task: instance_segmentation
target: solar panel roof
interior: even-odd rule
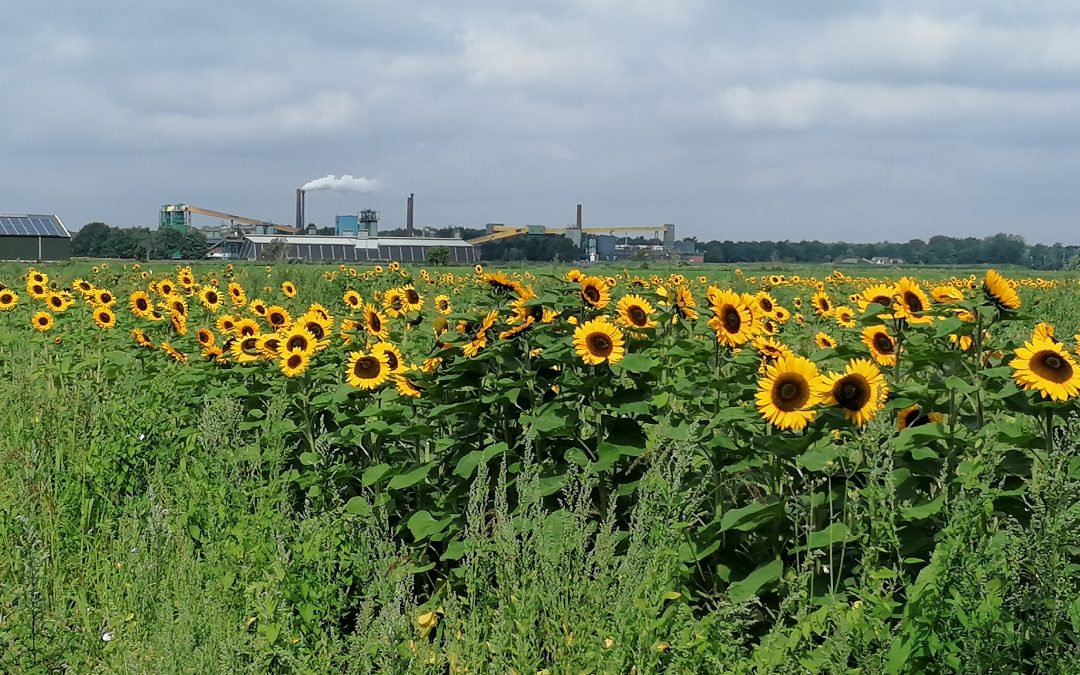
[[[54,215],[10,215],[0,214],[0,236],[20,236],[69,237],[70,235],[58,217]]]

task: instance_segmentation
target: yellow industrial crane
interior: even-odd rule
[[[190,226],[190,214],[203,215],[227,221],[232,225],[239,224],[266,228],[266,230],[281,234],[296,234],[298,230],[292,227],[277,224],[264,220],[256,219],[185,204],[163,205],[161,211],[160,225],[164,228],[185,229]]]

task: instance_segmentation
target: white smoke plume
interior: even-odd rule
[[[309,181],[300,188],[305,191],[326,190],[353,191],[351,192],[370,193],[376,191],[381,188],[377,180],[363,177],[355,177],[347,174],[339,177],[331,175]]]

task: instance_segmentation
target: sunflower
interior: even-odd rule
[[[424,302],[423,298],[411,284],[400,288],[404,297],[405,309],[408,312],[413,311],[420,312],[423,308]]]
[[[833,337],[824,332],[818,332],[815,336],[815,343],[819,349],[835,349],[837,342]]]
[[[265,317],[268,311],[268,307],[265,302],[260,299],[255,299],[250,302],[249,307],[250,311],[254,314],[261,317]]]
[[[944,284],[946,285],[937,286],[931,289],[931,295],[935,301],[945,304],[960,302],[964,300],[964,295],[962,291],[953,284]]]
[[[161,343],[161,349],[172,358],[179,363],[188,363],[188,357],[171,345],[171,343],[167,341]]]
[[[171,296],[175,291],[175,287],[172,281],[167,278],[159,280],[154,288],[159,295],[164,296]]]
[[[790,355],[781,358],[767,367],[763,378],[759,380],[756,401],[757,407],[763,418],[773,425],[781,429],[801,430],[816,417],[817,411],[813,409],[820,401],[819,373],[814,363],[802,356]]]
[[[257,336],[257,347],[265,359],[275,359],[279,357],[282,338],[278,333],[268,333]]]
[[[487,284],[490,290],[496,294],[515,293],[519,293],[522,285],[502,272],[494,272],[492,273],[486,273],[482,276],[481,281]]]
[[[131,329],[131,335],[136,344],[141,347],[151,350],[156,349],[153,343],[142,329],[138,328]]]
[[[673,323],[679,318],[689,321],[697,321],[699,317],[699,313],[696,308],[696,302],[694,297],[689,288],[685,286],[676,287],[675,295],[672,302]]]
[[[295,285],[290,281],[284,281],[281,285],[281,289],[283,294],[288,298],[295,298],[297,294],[297,290]]]
[[[265,317],[268,322],[276,329],[281,329],[292,323],[292,318],[289,312],[284,308],[278,305],[274,305],[266,308]]]
[[[916,279],[904,277],[897,282],[895,290],[896,300],[894,307],[897,317],[905,319],[910,323],[926,323],[932,319],[924,314],[930,309],[931,301],[921,287]]]
[[[352,289],[348,289],[343,296],[343,302],[346,307],[351,310],[359,309],[363,307],[363,302],[359,293]]]
[[[988,269],[983,282],[983,290],[987,299],[1002,311],[1010,311],[1018,309],[1021,304],[1021,299],[1009,281],[996,270]]]
[[[244,338],[259,335],[261,331],[258,322],[246,317],[233,322],[230,332],[234,334],[239,338]],[[219,330],[223,330],[225,326],[221,325],[228,322],[219,322],[218,326]]]
[[[234,315],[227,314],[218,318],[216,322],[216,327],[218,332],[224,334],[229,334],[234,331],[237,319]]]
[[[148,294],[143,291],[139,290],[132,293],[129,298],[129,304],[130,310],[134,315],[145,318],[153,312],[154,308],[153,304]]]
[[[216,340],[214,335],[208,328],[202,327],[196,331],[196,338],[200,345],[204,347],[215,344]]]
[[[100,306],[94,309],[93,316],[94,323],[101,329],[113,329],[116,325],[116,318],[111,308],[107,306]]]
[[[48,275],[39,271],[30,269],[27,278],[29,282],[36,283],[44,285],[48,283],[49,279]]]
[[[601,317],[584,323],[576,328],[573,335],[573,344],[576,352],[587,365],[598,365],[605,362],[612,363],[617,363],[622,360],[625,355],[624,338],[620,330],[605,317]]]
[[[754,338],[761,326],[756,325],[754,314],[757,304],[756,298],[751,305],[745,303],[743,298],[732,291],[715,289],[712,295],[712,301],[711,308],[715,316],[709,320],[708,324],[715,332],[717,341],[729,347],[737,347]]]
[[[370,303],[366,303],[364,310],[364,324],[367,331],[372,337],[383,341],[389,337],[389,328],[386,321],[374,305]]]
[[[300,350],[294,350],[282,355],[280,363],[280,369],[283,375],[290,378],[296,377],[305,372],[311,363],[311,359],[309,354]]]
[[[877,415],[882,408],[888,393],[888,388],[884,378],[877,366],[867,359],[854,359],[847,364],[843,373],[832,373],[822,378],[820,391],[825,405],[833,405],[842,409],[844,416],[858,426],[863,426]]]
[[[262,352],[259,347],[259,336],[250,336],[243,338],[234,340],[230,347],[230,352],[237,362],[243,364],[255,362],[262,356]]]
[[[772,313],[773,318],[780,324],[785,324],[793,317],[787,308],[776,304]]]
[[[434,300],[435,309],[441,314],[448,315],[452,312],[452,305],[450,297],[448,295],[442,294],[436,296]]]
[[[498,310],[492,310],[485,316],[471,341],[462,348],[463,354],[468,358],[474,358],[487,344],[487,333],[498,319]]]
[[[833,307],[832,302],[827,292],[819,290],[815,292],[811,299],[811,303],[816,313],[821,317],[828,317],[832,315],[833,311]]]
[[[180,314],[172,313],[169,315],[170,322],[176,334],[182,336],[187,334],[187,320],[185,316]]]
[[[896,364],[896,354],[897,346],[895,340],[883,326],[871,326],[863,330],[862,339],[869,349],[875,361],[881,366],[892,366]]]
[[[211,286],[204,286],[199,293],[199,299],[203,306],[210,312],[215,313],[222,307],[222,298],[218,289]]]
[[[764,364],[772,363],[784,357],[794,355],[790,348],[776,340],[771,338],[758,337],[753,340],[752,345],[761,357]]]
[[[244,307],[247,303],[247,296],[245,291],[239,283],[235,282],[229,282],[227,289],[230,300],[234,307]]]
[[[647,300],[637,295],[626,295],[617,302],[617,312],[618,316],[616,323],[621,326],[633,329],[649,329],[656,328],[658,324],[651,316],[656,311]],[[542,307],[540,307],[541,314],[542,316]]]
[[[762,312],[768,315],[772,314],[777,305],[777,300],[766,291],[760,291],[754,296]]]
[[[5,312],[10,311],[18,304],[19,298],[15,292],[9,289],[0,290],[0,310]]]
[[[1072,358],[1062,345],[1050,339],[1037,338],[1016,349],[1016,357],[1009,363],[1013,370],[1013,376],[1019,386],[1026,390],[1038,391],[1043,398],[1049,398],[1059,402],[1075,398],[1080,390],[1080,372]]]
[[[404,375],[396,373],[393,377],[395,388],[400,395],[411,398],[419,398],[422,392]]]
[[[389,379],[390,373],[386,354],[366,354],[362,351],[350,352],[346,373],[346,381],[350,386],[364,390],[371,390],[377,388]]]
[[[856,324],[856,318],[853,310],[847,306],[837,306],[833,312],[833,317],[837,323],[839,325],[844,328],[855,328]]]
[[[611,297],[610,289],[603,278],[595,276],[583,277],[580,281],[580,294],[585,304],[590,307],[597,309],[604,309],[610,303]]]
[[[165,299],[166,306],[169,312],[182,317],[186,317],[188,310],[186,300],[179,295],[173,294]]]
[[[282,334],[279,349],[279,354],[283,359],[290,353],[300,351],[306,354],[314,354],[317,341],[315,337],[306,329],[299,325],[294,325]]]
[[[54,323],[53,315],[48,312],[40,311],[34,314],[31,319],[31,323],[34,329],[40,332],[45,332],[49,330],[53,327]]]
[[[897,413],[897,427],[899,431],[909,428],[917,427],[933,423],[940,423],[942,420],[942,414],[935,412],[925,413],[918,404],[904,408]]]
[[[384,293],[382,301],[384,310],[389,317],[394,318],[403,314],[406,310],[406,301],[403,289],[399,288],[391,288]]]

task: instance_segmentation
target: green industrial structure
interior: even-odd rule
[[[54,261],[69,260],[71,255],[71,235],[58,216],[54,215],[20,214],[0,214],[0,260],[33,261]]]

